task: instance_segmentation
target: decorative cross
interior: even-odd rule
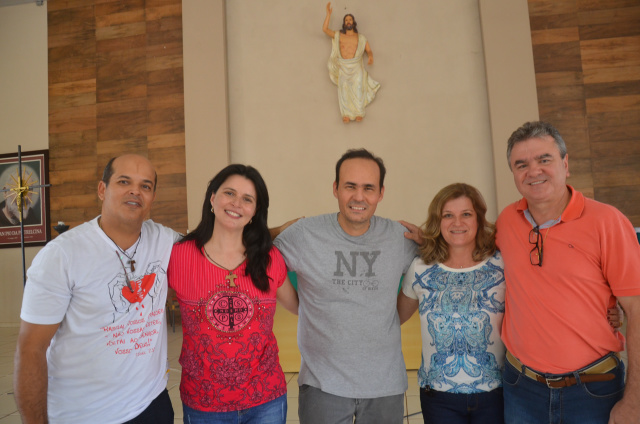
[[[31,175],[26,177],[23,173],[21,151],[21,145],[18,145],[18,172],[16,178],[12,177],[15,183],[15,186],[5,189],[0,190],[0,192],[5,192],[10,191],[15,193],[13,201],[16,203],[19,213],[22,257],[23,273],[23,285],[26,285],[26,269],[24,243],[24,234],[23,211],[22,204],[29,195],[36,192],[31,189],[40,189],[50,187],[52,184],[47,184],[29,185]]]
[[[245,295],[234,293],[226,293],[214,303],[212,307],[213,317],[225,328],[224,332],[236,331],[244,327],[249,321],[253,314],[253,308]]]
[[[235,274],[230,274],[225,277],[225,280],[229,282],[229,287],[236,287],[235,280],[237,277],[237,275]]]

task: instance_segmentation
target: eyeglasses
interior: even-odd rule
[[[529,243],[534,244],[534,246],[530,252],[530,261],[532,265],[536,266],[542,266],[543,258],[543,240],[541,236],[539,226],[535,226],[530,232],[529,235]]]

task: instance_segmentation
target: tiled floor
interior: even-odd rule
[[[12,379],[13,373],[13,357],[19,328],[0,328],[0,424],[17,424],[21,423],[14,400]],[[182,338],[181,327],[177,323],[175,333],[169,329],[168,338],[169,342],[168,353],[170,368],[168,387],[175,413],[175,424],[182,423],[182,410],[179,392],[179,385],[181,369],[178,359],[181,348]],[[409,388],[405,396],[405,412],[407,416],[403,422],[413,424],[422,424],[423,420],[421,415],[416,371],[408,371]],[[297,408],[297,398],[298,394],[297,373],[286,373],[288,394],[288,406],[287,423],[298,423]],[[626,352],[623,352],[623,360],[627,362]],[[623,333],[627,330],[624,326]]]
[[[12,379],[13,373],[13,358],[19,328],[0,328],[0,424],[17,424],[21,423],[14,400]],[[177,325],[175,334],[169,329],[168,338],[169,342],[168,353],[170,369],[168,387],[175,413],[175,424],[182,423],[182,408],[179,393],[179,385],[181,369],[178,361],[182,340],[181,326]],[[409,416],[404,422],[414,424],[423,423],[422,417],[420,413],[420,406],[418,394],[416,371],[408,371],[409,389],[406,395],[406,401],[408,405]],[[288,394],[288,406],[287,423],[298,423],[297,408],[297,398],[298,394],[297,373],[286,373]]]

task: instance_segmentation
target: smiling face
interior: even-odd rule
[[[474,249],[476,245],[476,238],[478,227],[478,219],[471,200],[468,197],[465,196],[447,201],[443,207],[441,216],[440,231],[443,237],[449,246],[458,248],[463,247]]]
[[[568,164],[568,155],[561,159],[559,150],[552,136],[544,136],[521,141],[514,145],[510,155],[509,162],[517,189],[530,205],[534,205],[560,201],[566,194],[566,180],[569,175]]]
[[[154,168],[146,158],[136,155],[125,155],[115,159],[112,164],[113,172],[109,180],[109,185],[101,180],[98,187],[98,195],[102,202],[102,219],[109,222],[118,223],[124,226],[135,225],[141,225],[149,214],[155,195],[155,182],[156,174]]]
[[[341,164],[339,172],[339,182],[334,182],[334,195],[338,200],[340,213],[338,217],[338,221],[345,232],[353,236],[357,236],[365,233],[369,227],[370,218],[374,215],[378,203],[383,199],[384,187],[380,187],[380,168],[376,162],[369,159],[356,158],[346,160]]]
[[[215,225],[217,229],[220,225],[229,229],[243,229],[255,215],[257,204],[257,197],[255,188],[252,181],[240,175],[232,175],[223,182],[216,192],[212,194],[210,200],[215,217]]]

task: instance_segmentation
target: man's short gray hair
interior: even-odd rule
[[[554,126],[546,122],[540,121],[534,121],[530,122],[527,122],[513,132],[508,141],[507,156],[509,166],[511,166],[510,161],[511,152],[515,144],[534,138],[549,136],[553,138],[559,150],[561,159],[564,159],[567,154],[566,144],[558,131]]]

